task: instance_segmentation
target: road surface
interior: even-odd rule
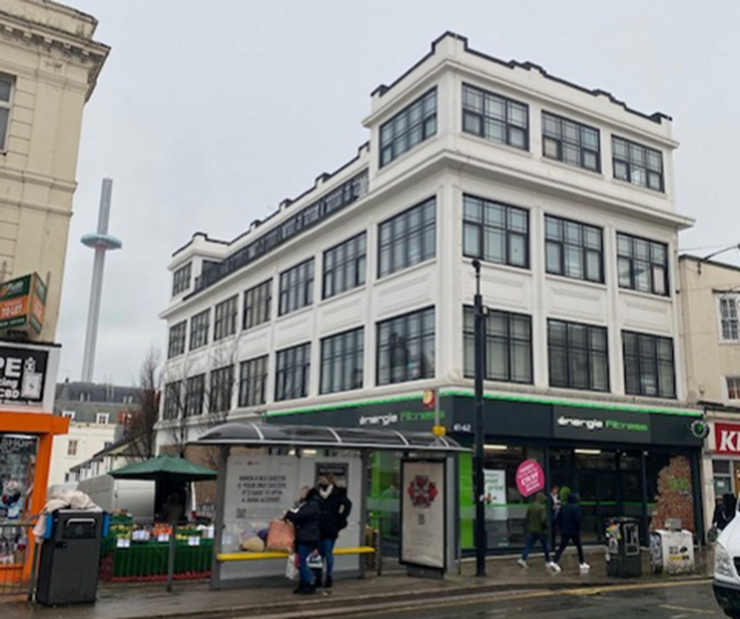
[[[708,581],[687,583],[667,583],[657,586],[648,586],[644,584],[626,585],[610,588],[578,589],[557,592],[547,591],[512,593],[469,602],[458,603],[441,601],[414,609],[394,610],[392,619],[499,619],[503,618],[530,619],[641,619],[694,619],[715,617],[719,619],[725,616],[713,597],[711,585]],[[389,615],[387,611],[359,616],[355,614],[355,619],[374,619]]]

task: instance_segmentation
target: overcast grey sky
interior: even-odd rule
[[[307,189],[321,172],[334,170],[355,155],[357,147],[368,137],[360,122],[369,111],[371,91],[380,83],[389,83],[429,51],[431,42],[448,29],[468,37],[471,47],[497,57],[537,63],[553,74],[587,87],[605,89],[642,112],[662,111],[674,117],[674,136],[682,143],[675,156],[679,212],[697,218],[696,228],[682,235],[681,245],[700,254],[740,242],[735,194],[740,121],[735,105],[740,89],[736,80],[739,51],[740,3],[730,0],[697,3],[672,0],[623,0],[616,2],[585,0],[508,1],[492,0],[331,0],[298,1],[270,0],[62,0],[100,19],[96,38],[113,48],[85,114],[58,340],[64,345],[60,378],[79,379],[93,254],[78,242],[82,234],[95,230],[101,178],[114,178],[110,232],[123,239],[123,251],[108,254],[94,379],[133,385],[146,349],[153,343],[164,349],[166,328],[157,315],[167,304],[171,284],[166,267],[172,253],[198,230],[229,240],[277,207],[278,203]]]

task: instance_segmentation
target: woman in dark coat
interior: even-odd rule
[[[293,523],[295,527],[295,539],[296,549],[299,559],[299,583],[294,592],[304,594],[314,593],[317,589],[313,579],[312,571],[308,565],[308,558],[317,551],[320,538],[320,528],[321,508],[317,499],[317,493],[309,487],[304,487],[301,491],[298,507],[285,513],[285,520]]]
[[[341,530],[346,528],[352,505],[345,488],[337,486],[334,475],[329,472],[319,476],[317,491],[318,499],[321,509],[320,534],[319,550],[322,558],[325,571],[324,588],[331,588],[333,584],[333,565],[334,561],[333,552],[335,544]]]
[[[569,542],[572,541],[577,549],[581,572],[589,571],[590,567],[585,561],[581,539],[582,517],[577,494],[572,493],[568,496],[566,504],[562,506],[557,517],[557,521],[559,525],[561,534],[561,542],[554,559],[555,565],[558,565],[560,559]]]

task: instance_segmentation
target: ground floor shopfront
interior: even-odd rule
[[[551,485],[566,486],[579,494],[583,512],[583,535],[586,542],[602,542],[608,520],[622,515],[639,519],[646,542],[648,529],[663,528],[666,518],[681,518],[682,526],[703,536],[704,521],[701,496],[701,440],[692,435],[690,425],[701,411],[604,405],[529,397],[487,395],[484,413],[485,442],[486,522],[489,552],[511,552],[524,546],[525,517],[529,500],[517,490],[516,470],[523,461],[534,460],[543,468],[548,489]],[[397,430],[431,432],[435,412],[424,409],[419,393],[410,396],[331,407],[267,414],[270,423],[318,424],[345,427],[383,427]],[[398,534],[399,458],[378,454],[371,463],[368,505],[389,545]],[[456,390],[441,391],[440,418],[449,435],[464,445],[473,446],[474,404],[471,392]],[[462,552],[472,550],[474,519],[473,456],[468,452],[457,457],[457,494],[459,509],[455,532]]]
[[[709,428],[709,433],[706,440],[702,464],[704,484],[704,512],[707,528],[712,524],[715,501],[725,494],[731,494],[736,497],[740,494],[740,410],[721,407],[706,409],[706,417]]]

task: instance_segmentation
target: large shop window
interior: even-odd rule
[[[324,394],[359,389],[363,387],[364,364],[364,328],[360,328],[322,339],[321,344],[321,393]]]
[[[601,283],[604,283],[602,229],[597,227],[552,216],[545,216],[546,236],[546,269],[548,273],[559,275],[571,278]]]
[[[617,233],[619,282],[619,287],[663,296],[668,295],[668,253],[666,244],[621,233]]]
[[[676,398],[674,355],[672,339],[641,333],[623,331],[624,364],[625,372],[625,388],[627,394],[655,397]]]
[[[431,198],[409,209],[384,222],[379,225],[379,278],[434,258],[436,254],[436,198]]]
[[[463,239],[464,255],[471,258],[477,258],[490,262],[524,268],[529,268],[529,214],[527,210],[472,196],[466,194],[463,199],[464,203]]]
[[[400,112],[380,127],[380,167],[384,166],[422,142],[436,134],[437,128],[437,95],[436,88],[434,88]]]
[[[463,131],[503,144],[527,151],[529,147],[528,122],[528,105],[491,92],[464,83],[463,88]]]
[[[17,520],[21,520],[28,516],[25,512],[26,507],[25,502],[29,492],[33,490],[33,483],[35,471],[37,444],[36,437],[25,435],[5,433],[0,433],[0,523]],[[8,548],[0,545],[0,563],[14,563],[13,557]],[[11,540],[0,539],[0,544],[15,541]]]
[[[308,397],[310,374],[310,366],[311,344],[307,343],[277,352],[275,400],[280,401]]]
[[[284,272],[280,276],[279,316],[282,316],[300,309],[309,306],[313,303],[314,259],[312,258]]]
[[[609,369],[608,362],[607,329],[603,327],[549,319],[548,324],[548,346],[550,385],[556,387],[600,391],[609,391]]]
[[[378,323],[377,362],[377,385],[383,385],[435,377],[435,309],[432,307],[403,315]]]
[[[486,335],[486,379],[505,382],[529,384],[533,383],[532,358],[532,325],[531,316],[496,310],[489,310],[485,319]],[[464,372],[466,377],[473,378],[475,371],[475,323],[474,308],[467,306],[464,309]]]
[[[486,496],[485,521],[487,536],[487,544],[489,549],[505,548],[511,546],[522,546],[526,538],[526,515],[530,500],[522,496],[517,487],[516,474],[518,468],[526,459],[532,459],[545,469],[544,456],[544,449],[533,447],[520,447],[492,444],[487,444],[485,450],[484,473]]]
[[[341,293],[364,285],[366,280],[366,233],[364,232],[324,252],[323,267],[323,298],[327,299]]]

